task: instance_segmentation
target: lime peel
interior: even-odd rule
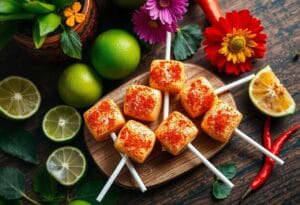
[[[78,148],[70,146],[66,146],[59,148],[52,152],[49,156],[46,163],[47,170],[51,176],[52,176],[61,184],[65,186],[69,186],[73,185],[79,181],[83,176],[86,170],[86,161],[85,157],[81,151]]]
[[[51,140],[57,142],[63,142],[68,141],[74,138],[78,133],[81,127],[82,121],[80,114],[78,113],[76,109],[70,106],[64,105],[59,105],[51,109],[45,114],[42,125],[43,131],[46,136]]]
[[[10,119],[19,120],[27,119],[33,115],[37,112],[40,106],[41,100],[41,96],[37,88],[34,83],[27,79],[17,76],[10,76],[0,81],[0,113],[4,114],[4,116]]]

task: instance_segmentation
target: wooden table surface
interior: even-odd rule
[[[299,61],[292,61],[296,51],[300,49],[300,30],[299,23],[300,17],[299,0],[258,0],[248,1],[244,0],[238,1],[220,0],[220,5],[224,12],[234,10],[249,9],[255,17],[260,18],[268,36],[267,45],[268,49],[265,58],[256,61],[252,71],[238,77],[224,75],[216,73],[225,82],[230,82],[251,73],[257,72],[259,68],[269,64],[296,101],[298,111],[294,114],[285,118],[272,119],[271,128],[274,137],[292,125],[300,121],[299,105],[300,101],[300,74]],[[234,137],[223,150],[212,159],[212,163],[216,165],[228,162],[236,163],[238,168],[237,176],[232,180],[235,185],[229,198],[222,201],[214,201],[211,195],[213,175],[203,164],[184,175],[158,188],[150,190],[143,194],[137,191],[122,189],[118,204],[150,204],[238,204],[240,198],[259,169],[263,161],[263,156],[247,144],[238,138]],[[31,118],[20,123],[33,134],[38,144],[40,166],[42,166],[50,152],[61,145],[56,144],[46,139],[41,130],[41,121],[46,111],[53,106],[64,103],[60,100],[57,91],[57,79],[64,68],[73,62],[72,61],[56,64],[48,64],[35,61],[27,57],[14,43],[10,43],[7,47],[0,52],[0,79],[10,75],[19,75],[31,79],[38,87],[42,96],[42,103],[38,113]],[[243,204],[300,204],[300,198],[300,138],[299,130],[285,145],[280,156],[286,161],[283,167],[276,166],[272,175],[265,185],[246,200]],[[243,86],[232,91],[239,109],[245,116],[239,128],[260,143],[264,117],[252,104],[247,93],[247,86]],[[101,10],[100,25],[99,33],[109,28],[131,28],[130,23],[124,25],[124,20],[120,21],[119,15],[129,18],[130,11],[121,11],[108,3],[98,1]],[[0,166],[14,166],[22,170],[26,175],[26,186],[30,192],[33,177],[37,167],[7,155],[0,151]],[[145,51],[138,70],[125,81],[147,70],[152,59],[164,57],[164,46],[156,46],[150,51]],[[196,5],[192,3],[182,25],[192,22],[199,24],[202,30],[208,25],[201,9]],[[211,65],[205,60],[202,48],[200,48],[196,54],[184,62],[197,64],[212,70]],[[89,175],[98,178],[104,178],[90,157],[89,160]],[[123,82],[104,81],[107,92]],[[87,152],[82,138],[76,139],[72,144],[81,148]],[[88,58],[89,54],[87,49],[83,62],[89,62]],[[0,118],[0,127],[2,122]]]

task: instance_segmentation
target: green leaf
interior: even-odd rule
[[[56,7],[53,5],[48,3],[44,3],[39,1],[30,1],[23,3],[23,7],[26,11],[37,14],[44,14],[49,13],[53,11],[55,11]]]
[[[0,14],[0,21],[18,20],[31,19],[35,17],[33,14],[27,13],[19,13],[15,14]]]
[[[75,199],[81,199],[89,202],[93,205],[99,205],[100,203],[96,201],[96,197],[98,196],[99,192],[106,182],[105,180],[96,180],[91,181],[87,181],[80,185],[80,186],[75,192],[74,200]],[[110,190],[107,194],[103,200],[101,204],[110,205],[116,204],[118,200],[120,194],[120,190],[118,187],[114,186],[112,186]]]
[[[43,202],[53,202],[56,198],[57,190],[58,192],[57,186],[57,182],[50,176],[45,167],[41,167],[43,168],[39,169],[33,181],[33,189],[37,194],[38,192],[39,196]]]
[[[3,128],[0,128],[0,149],[5,152],[5,153],[10,154],[23,160],[31,163],[38,164],[37,151],[37,147],[33,138],[31,134],[27,131],[21,128],[17,128],[17,127],[11,125],[3,126]]]
[[[223,199],[227,198],[230,194],[231,192],[231,188],[222,182],[216,181],[213,184],[213,196],[217,199]]]
[[[230,163],[226,164],[224,164],[217,167],[220,171],[222,173],[229,179],[231,179],[235,176],[237,172],[237,168],[236,164]]]
[[[18,26],[17,22],[13,21],[8,21],[10,22],[0,22],[0,49],[1,49],[7,45],[7,44],[12,38],[16,32],[18,27]]]
[[[5,14],[11,14],[19,12],[22,9],[21,6],[18,1],[14,0],[1,0],[0,3],[0,13]]]
[[[0,198],[0,205],[22,205],[23,204],[21,200],[7,200],[1,197]]]
[[[70,29],[66,29],[61,35],[61,47],[64,53],[72,58],[81,59],[82,43],[81,45],[80,37],[77,33]]]
[[[72,4],[74,0],[53,0],[51,1],[53,5],[54,4],[58,9],[61,9],[71,5]]]
[[[40,32],[40,36],[44,36],[56,30],[60,24],[61,23],[61,19],[59,15],[52,13],[48,13],[50,14],[43,15],[38,17],[39,28]]]
[[[182,28],[178,29],[175,39],[173,41],[173,52],[176,60],[184,60],[186,59],[195,53],[200,45],[201,35],[201,31],[198,26],[199,25],[193,24],[189,24],[191,25],[187,25]]]
[[[9,200],[12,199],[18,199],[25,195],[24,190],[25,192],[25,179],[23,174],[17,169],[9,167],[2,167],[4,168],[0,168],[0,196],[4,197],[4,198]]]
[[[40,36],[39,26],[37,22],[35,24],[34,22],[33,29],[33,35],[32,33],[33,40],[35,47],[35,48],[40,49],[38,48],[42,47],[43,44],[47,37],[47,35],[43,36]]]

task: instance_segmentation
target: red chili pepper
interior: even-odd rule
[[[267,180],[271,174],[272,170],[275,165],[275,161],[268,157],[266,157],[266,158],[263,165],[261,169],[250,185],[250,188],[246,191],[242,197],[242,200],[248,196],[252,191],[256,190],[262,186]],[[293,133],[299,129],[300,128],[300,124],[297,124],[282,133],[274,142],[272,146],[270,151],[274,154],[278,156],[284,144],[291,135]],[[265,145],[268,150],[269,148],[268,146],[272,144],[270,130],[270,119],[266,118],[264,130],[264,147]]]
[[[217,0],[195,0],[202,9],[208,20],[211,24],[215,24],[219,19],[219,18],[223,16],[223,14],[221,10]]]

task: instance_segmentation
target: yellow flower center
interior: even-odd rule
[[[148,24],[150,27],[155,29],[159,27],[158,23],[156,21],[152,20],[151,19],[148,23]]]
[[[223,42],[221,44],[221,48],[219,49],[219,53],[224,55],[225,56],[227,61],[232,61],[233,63],[234,64],[239,63],[243,63],[247,60],[245,59],[251,57],[255,54],[252,48],[257,46],[257,43],[253,40],[256,36],[256,34],[254,34],[250,31],[247,29],[240,29],[236,30],[235,27],[232,32],[233,33],[229,33],[223,38]]]
[[[233,37],[230,41],[228,46],[231,52],[236,53],[240,52],[246,45],[246,41],[244,37],[245,36],[237,35]]]

